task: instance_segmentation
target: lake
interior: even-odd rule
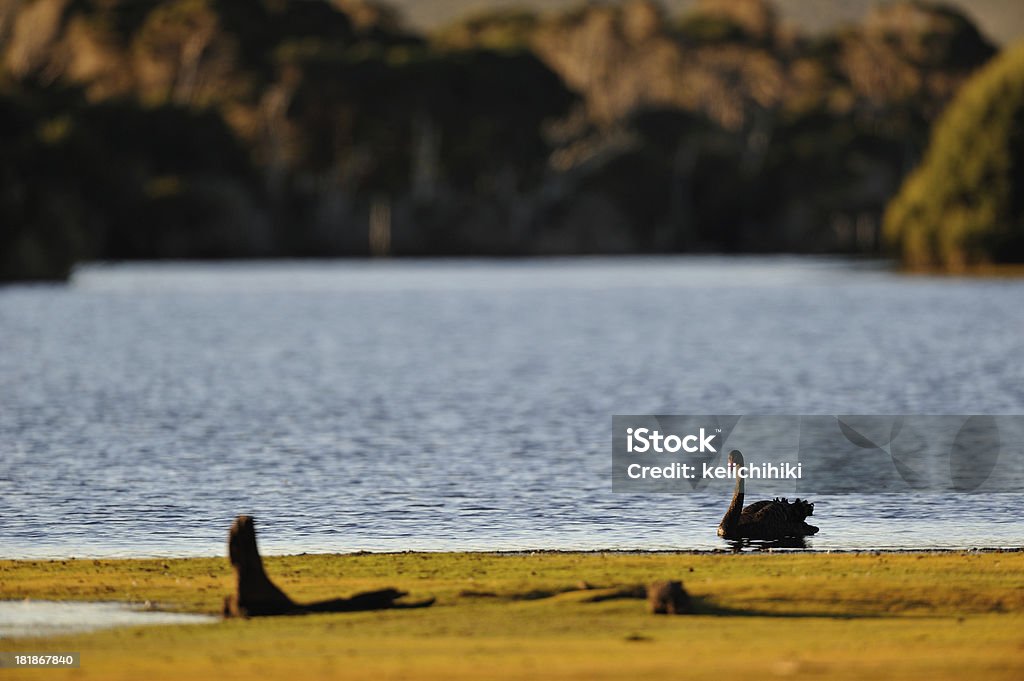
[[[603,259],[126,264],[82,266],[68,284],[0,287],[0,557],[220,555],[234,515],[255,514],[262,548],[270,553],[418,550],[663,549],[727,549],[714,530],[729,501],[728,493],[626,494],[611,492],[610,428],[612,414],[1021,414],[1024,405],[1024,280],[903,276],[877,264],[814,258],[675,257]],[[1023,494],[813,494],[820,533],[807,542],[814,549],[1007,547],[1024,545]],[[748,482],[748,501],[757,499],[757,485]]]

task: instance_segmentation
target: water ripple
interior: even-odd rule
[[[0,556],[210,555],[223,553],[224,531],[238,512],[258,516],[267,551],[723,548],[714,530],[728,500],[721,495],[640,496],[610,493],[608,431],[614,413],[1021,413],[1024,409],[1024,281],[897,277],[882,270],[825,260],[774,258],[490,262],[426,262],[96,266],[80,269],[71,285],[0,288]],[[901,497],[848,495],[817,498],[815,549],[1020,546],[1024,540],[1016,515],[1024,494]]]

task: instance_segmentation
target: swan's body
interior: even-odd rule
[[[815,534],[819,529],[805,522],[806,518],[813,514],[813,503],[799,499],[791,502],[785,498],[777,498],[771,501],[759,501],[743,508],[745,485],[745,479],[737,475],[735,489],[732,501],[718,528],[718,535],[727,539],[748,539],[775,540],[805,536]],[[729,464],[737,467],[742,466],[744,462],[740,451],[734,450],[729,454]]]

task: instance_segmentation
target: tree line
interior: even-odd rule
[[[715,252],[881,253],[892,243],[909,255],[905,212],[885,207],[925,154],[931,127],[966,81],[998,52],[963,15],[941,6],[905,2],[876,8],[861,22],[821,36],[807,36],[783,26],[766,0],[703,0],[686,16],[669,16],[650,0],[594,5],[560,13],[492,12],[470,16],[426,36],[411,32],[387,6],[356,0],[163,0],[17,0],[0,7],[0,279],[62,279],[78,261],[105,259]],[[981,248],[969,259],[1009,253],[1006,239]],[[922,171],[914,175],[919,196],[942,187]],[[1019,146],[1019,114],[1003,126]],[[988,191],[979,179],[969,191]]]

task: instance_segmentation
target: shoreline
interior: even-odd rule
[[[824,549],[778,546],[766,546],[750,545],[737,549],[726,547],[710,549],[646,549],[624,548],[570,549],[499,549],[383,551],[359,550],[348,552],[318,552],[278,553],[261,550],[261,555],[266,558],[296,558],[305,557],[406,556],[410,555],[433,556],[519,556],[542,555],[691,555],[695,556],[788,554],[811,555],[878,555],[1024,553],[1024,543],[1020,546],[889,548],[872,548]],[[0,566],[4,563],[88,561],[141,561],[172,560],[177,561],[226,559],[224,554],[175,555],[171,554],[145,554],[135,555],[0,556]]]

